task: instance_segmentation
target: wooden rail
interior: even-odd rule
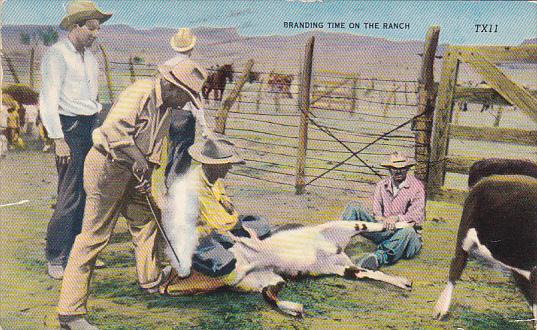
[[[457,86],[454,95],[454,100],[461,100],[461,99],[470,103],[486,104],[507,105],[513,105],[507,101],[497,92],[491,88],[467,87]],[[528,90],[529,93],[535,97],[537,97],[537,90]]]
[[[464,174],[468,174],[470,169],[471,165],[477,161],[478,161],[484,158],[469,157],[463,156],[447,156],[446,159],[446,171],[453,173]]]
[[[450,133],[450,137],[469,140],[476,140],[494,142],[511,143],[528,145],[533,146],[537,145],[537,131],[531,131],[512,128],[484,127],[476,127],[451,124],[449,125]]]
[[[451,46],[454,51],[466,52],[476,54],[481,54],[491,61],[496,63],[507,62],[514,62],[537,63],[537,45],[525,45],[521,46]]]

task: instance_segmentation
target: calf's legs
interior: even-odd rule
[[[262,294],[264,298],[267,302],[273,306],[278,308],[282,312],[289,315],[299,317],[303,317],[304,313],[304,309],[302,304],[295,303],[290,301],[284,301],[279,299],[278,294],[283,288],[285,284],[283,281],[275,285],[270,285],[262,289]]]
[[[412,282],[405,277],[395,276],[389,275],[379,271],[374,271],[357,267],[356,266],[352,266],[345,269],[344,275],[346,278],[357,279],[370,279],[378,281],[387,283],[409,291],[412,290]]]

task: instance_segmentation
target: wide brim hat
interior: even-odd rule
[[[181,28],[171,37],[170,42],[171,47],[177,52],[181,53],[186,52],[190,50],[196,45],[197,37],[192,33],[191,29],[187,28]]]
[[[175,57],[158,66],[158,70],[162,77],[173,84],[186,91],[190,96],[197,108],[201,108],[201,101],[200,97],[201,89],[206,78],[206,71],[201,67],[191,60],[187,58]]]
[[[220,138],[206,138],[188,148],[188,152],[193,159],[203,164],[210,164],[214,165],[223,164],[244,164],[245,162],[238,154],[235,149],[233,144],[226,139]]]
[[[390,155],[389,161],[381,164],[381,166],[389,168],[407,168],[411,167],[415,165],[415,162],[409,159],[409,158],[402,154],[398,152],[395,152]]]
[[[103,12],[98,8],[94,2],[87,0],[79,0],[77,1],[73,1],[68,4],[66,8],[67,14],[62,20],[60,24],[60,28],[64,30],[68,30],[72,25],[77,23],[83,21],[94,19],[98,20],[101,24],[107,21],[112,15],[112,13]]]

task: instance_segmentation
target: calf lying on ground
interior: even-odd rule
[[[455,284],[460,278],[466,264],[469,253],[473,252],[510,271],[514,277],[516,284],[520,288],[531,307],[534,319],[537,319],[537,179],[530,176],[518,175],[493,175],[482,179],[472,188],[466,200],[458,233],[455,254],[450,267],[448,284],[438,299],[434,311],[434,317],[441,319],[448,313]],[[537,328],[537,321],[533,324]]]
[[[357,267],[344,252],[352,237],[362,232],[383,231],[382,224],[357,221],[332,221],[327,223],[315,226],[300,227],[276,232],[261,241],[252,230],[246,229],[251,237],[233,237],[235,244],[230,248],[236,259],[236,277],[232,283],[222,283],[218,285],[208,285],[196,291],[183,292],[186,294],[210,292],[223,287],[228,287],[234,290],[244,292],[260,292],[267,301],[284,313],[294,316],[303,316],[303,305],[297,303],[278,300],[278,294],[285,284],[284,277],[292,277],[308,275],[337,275],[352,279],[362,279],[366,278],[385,282],[407,290],[411,290],[412,283],[406,278],[388,275],[378,271],[373,271]],[[183,294],[175,292],[174,295]],[[399,227],[406,226],[402,223]]]
[[[279,300],[277,296],[285,282],[282,276],[289,277],[308,275],[312,276],[325,275],[337,275],[352,279],[362,279],[366,278],[385,282],[407,290],[411,290],[412,283],[406,278],[388,275],[379,271],[373,271],[357,267],[346,254],[344,250],[354,236],[362,232],[374,232],[383,230],[382,224],[357,221],[332,221],[324,224],[281,231],[263,240],[258,239],[253,231],[249,231],[251,238],[236,238],[236,244],[231,248],[237,259],[236,270],[239,275],[235,283],[235,289],[242,291],[248,291],[261,292],[266,300],[287,314],[298,316],[303,315],[303,307],[299,304]]]

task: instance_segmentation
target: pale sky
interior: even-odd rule
[[[308,29],[284,29],[284,22],[324,22],[324,31],[353,33],[363,35],[381,37],[393,40],[422,40],[429,26],[434,25],[441,25],[441,42],[459,44],[500,44],[511,45],[518,44],[526,39],[537,37],[537,3],[528,1],[373,1],[329,0],[309,3],[285,0],[97,0],[99,8],[114,13],[108,24],[126,24],[136,28],[167,27],[171,28],[208,26],[213,27],[237,27],[242,35],[291,35],[307,31]],[[3,24],[59,24],[64,14],[65,0],[6,0],[2,12]],[[364,29],[363,22],[386,22],[409,23],[410,28],[402,30]],[[476,32],[475,24],[498,24],[497,33]],[[328,29],[326,22],[343,22],[347,25],[346,29]],[[361,23],[360,29],[352,29],[347,26],[351,23]]]

